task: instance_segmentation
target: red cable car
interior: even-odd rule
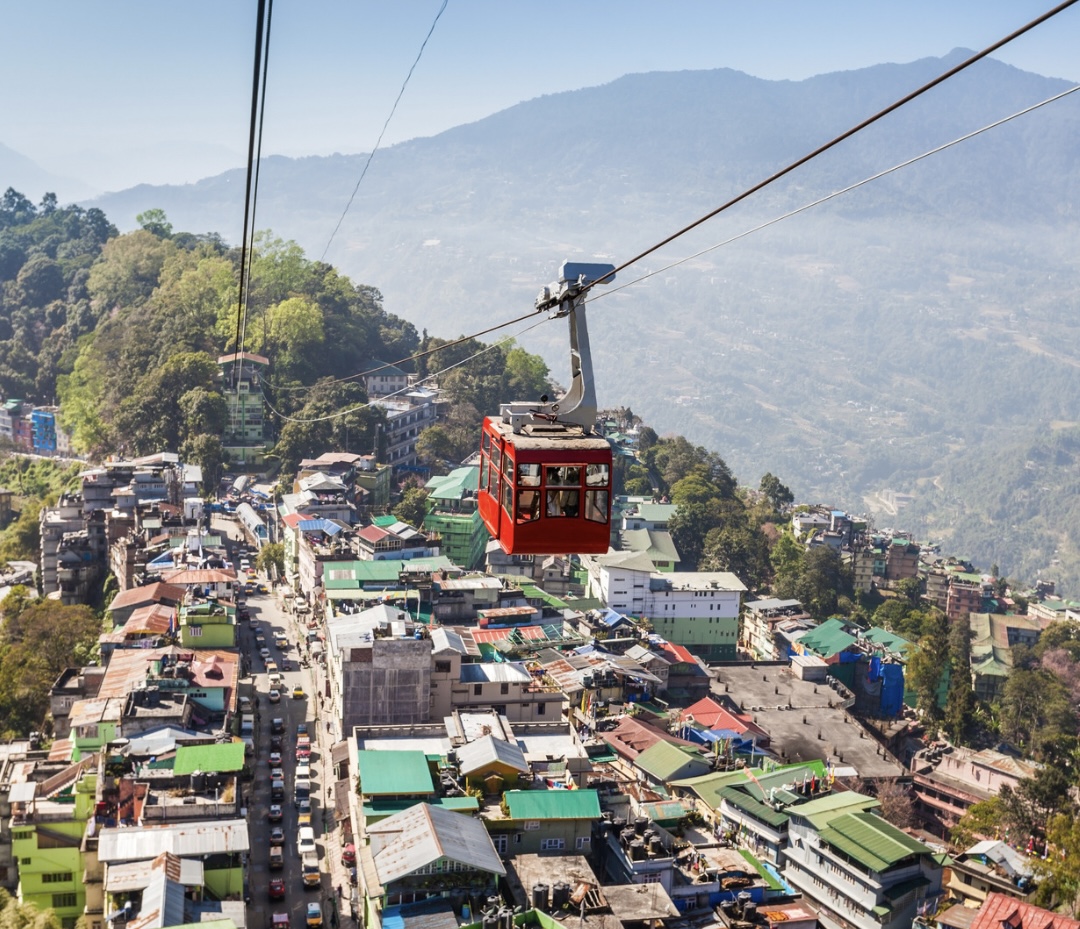
[[[584,310],[585,287],[603,279],[606,284],[614,280],[614,266],[564,262],[558,282],[542,292],[536,303],[539,311],[555,308],[554,316],[568,316],[570,326],[572,384],[565,396],[555,401],[503,404],[499,417],[486,417],[483,425],[478,500],[479,512],[490,534],[508,554],[600,554],[609,551],[611,532],[611,488],[612,450],[606,439],[595,433],[596,404]]]

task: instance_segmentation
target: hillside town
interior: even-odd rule
[[[358,926],[393,929],[535,926],[571,929],[778,929],[1018,929],[1028,926],[1080,929],[1080,921],[1049,909],[1076,902],[1046,895],[1055,850],[1046,835],[960,829],[970,808],[1022,792],[1048,765],[1014,743],[975,747],[948,738],[921,696],[915,667],[922,643],[840,614],[822,617],[799,599],[765,595],[737,573],[685,564],[668,528],[680,505],[652,494],[615,496],[608,552],[590,555],[508,555],[488,534],[477,510],[479,456],[425,474],[417,438],[448,414],[439,393],[389,365],[368,376],[367,392],[386,412],[385,450],[378,454],[333,449],[301,462],[295,475],[272,474],[258,379],[268,360],[240,352],[219,358],[222,379],[230,384],[229,473],[209,495],[200,470],[171,452],[85,465],[77,489],[41,511],[39,563],[8,566],[7,589],[22,585],[65,605],[89,604],[109,577],[115,583],[94,663],[67,668],[53,684],[43,727],[0,747],[0,885],[76,929],[157,929],[210,923],[216,929]],[[1056,598],[1052,585],[1015,593],[994,574],[841,509],[785,504],[783,528],[801,549],[835,552],[855,591],[936,609],[970,646],[966,673],[936,676],[941,707],[958,686],[973,701],[1000,701],[1013,671],[1048,631],[1080,620],[1080,605]],[[53,455],[65,442],[12,401],[0,418],[0,431],[23,447],[41,432]],[[637,428],[606,419],[599,425],[617,457],[637,460]],[[393,513],[408,477],[427,492],[414,524]]]

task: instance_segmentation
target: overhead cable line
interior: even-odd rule
[[[269,17],[272,12],[272,0],[258,0],[257,11],[255,50],[254,54],[248,152],[246,171],[244,214],[242,235],[234,355],[234,364],[243,352],[246,327],[246,301],[249,275],[248,262],[250,231],[254,213],[256,162],[256,142],[260,121],[259,115],[262,103],[260,96],[260,85],[265,89],[263,52],[269,33]],[[239,394],[239,377],[234,385]]]
[[[619,265],[605,276],[584,286],[581,292],[586,292],[610,279],[625,269],[783,177],[915,99],[1075,4],[1078,0],[1065,0],[1056,6],[1003,38],[998,40],[935,78],[776,172],[684,227]]]
[[[378,150],[390,122],[393,117],[416,67],[437,24],[447,6],[448,0],[443,0],[439,10],[435,17],[414,61],[408,72],[382,128],[374,146],[369,154],[353,191],[320,257],[320,261],[323,261],[353,202],[375,154]]]
[[[378,399],[389,399],[413,389],[419,384],[434,379],[447,372],[468,363],[478,357],[513,341],[518,337],[550,321],[550,318],[543,318],[507,337],[483,348],[463,359],[425,376],[409,386],[385,395]],[[373,405],[370,401],[323,416],[306,419],[290,416],[279,411],[268,401],[263,393],[262,399],[271,412],[285,421],[306,424],[311,424],[336,419]],[[535,317],[534,312],[514,322]],[[512,323],[507,323],[495,328],[502,328]]]
[[[384,363],[373,368],[342,377],[330,379],[321,379],[322,383],[341,383],[367,376],[392,367],[396,367],[428,356],[506,327],[534,317],[536,311],[531,311],[516,318],[487,328],[471,335],[461,337],[413,354],[397,361]],[[305,391],[313,389],[315,385],[301,385],[296,387],[273,387],[274,391],[291,392]]]
[[[609,296],[688,262],[827,202],[948,149],[1004,124],[1066,97],[1080,90],[1080,83],[1052,96],[906,160],[759,224],[692,254],[591,297],[590,303]]]

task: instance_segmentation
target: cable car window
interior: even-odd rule
[[[505,479],[508,484],[512,484],[513,482],[514,463],[512,459],[509,455],[504,455],[502,459],[502,469]]]
[[[488,485],[488,460],[486,456],[482,456],[479,472],[479,492],[486,492]]]
[[[489,470],[488,492],[494,496],[497,496],[498,492],[499,476],[497,464],[492,460]]]
[[[585,482],[587,486],[607,486],[609,482],[609,466],[606,464],[588,464],[586,467],[586,478]]]
[[[517,481],[519,486],[530,487],[539,487],[541,482],[541,465],[537,464],[523,463],[517,465]]]
[[[547,506],[546,513],[549,518],[561,517],[576,518],[579,514],[579,490],[556,490],[548,489],[547,494]],[[548,468],[549,472],[554,469]]]
[[[482,438],[481,449],[483,454],[488,454],[490,449],[491,439],[490,435],[486,431],[482,433]]]
[[[581,470],[580,466],[569,465],[567,466],[548,466],[546,469],[546,484],[550,487],[554,486],[571,487],[575,487],[580,485],[581,475]]]
[[[609,496],[608,491],[589,490],[585,491],[585,518],[593,522],[604,523],[608,522],[608,516]]]
[[[513,495],[513,487],[508,481],[504,481],[502,485],[501,501],[502,506],[509,517],[513,511],[512,501]]]
[[[519,523],[534,521],[539,518],[540,512],[540,491],[536,490],[522,490],[518,492],[517,503],[517,511],[516,518]]]
[[[496,470],[499,468],[501,455],[499,446],[497,444],[493,444],[491,450],[491,460],[493,465]]]

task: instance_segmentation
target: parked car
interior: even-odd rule
[[[268,821],[272,823],[280,823],[283,819],[283,812],[281,804],[271,804],[269,808],[268,817]]]
[[[283,671],[291,671],[293,668],[290,659],[286,658],[283,658],[281,665]]]

